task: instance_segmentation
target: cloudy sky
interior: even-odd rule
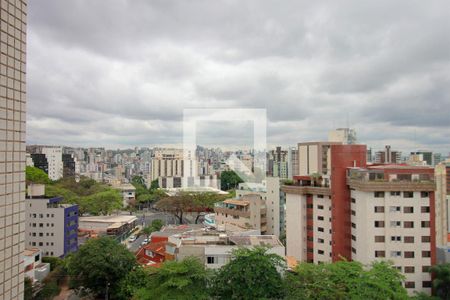
[[[267,110],[269,145],[293,145],[300,141],[325,140],[330,129],[349,125],[357,131],[359,141],[377,149],[389,143],[395,148],[406,151],[416,148],[426,148],[446,153],[450,152],[450,1],[320,1],[232,0],[228,1],[106,0],[29,0],[28,35],[28,143],[116,147],[180,144],[182,140],[183,108],[263,108]],[[199,134],[203,143],[238,144],[249,139],[252,124],[216,120],[213,125],[203,124]]]

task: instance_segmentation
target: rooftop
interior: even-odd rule
[[[24,250],[23,255],[26,256],[32,256],[41,251],[37,248],[28,248]]]
[[[115,215],[117,216],[111,215],[113,216],[97,216],[81,217],[79,218],[79,222],[89,222],[108,223],[129,223],[137,220],[137,216],[125,215]]]

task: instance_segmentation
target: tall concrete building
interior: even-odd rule
[[[23,279],[24,279],[22,254],[24,250],[25,226],[25,173],[25,134],[26,112],[26,66],[26,27],[27,1],[21,0],[0,0],[0,7],[0,99],[0,299],[23,299]]]
[[[303,155],[309,172],[294,177],[294,185],[281,187],[286,194],[286,215],[287,255],[292,256],[299,260],[315,263],[334,262],[343,258],[367,264],[379,260],[390,260],[405,276],[404,286],[411,295],[416,291],[431,293],[431,279],[428,269],[436,263],[436,251],[437,239],[444,240],[446,212],[436,199],[435,192],[434,169],[429,167],[388,164],[368,166],[366,162],[366,145],[332,145],[327,149],[321,144],[323,151],[309,151],[309,155]],[[322,153],[322,159],[317,159],[317,152]],[[323,172],[325,164],[328,172]],[[323,158],[328,151],[328,158]],[[322,166],[322,173],[317,171]]]
[[[390,145],[385,145],[385,150],[381,151],[377,151],[375,154],[375,158],[374,163],[381,164],[390,164],[392,163],[397,164],[401,162],[401,152],[392,150]]]
[[[34,145],[26,147],[27,152],[30,153],[33,160],[34,166],[39,168],[46,172],[51,180],[57,180],[63,177],[63,165],[64,167],[62,152],[62,147],[58,146],[47,146]]]

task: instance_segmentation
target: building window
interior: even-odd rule
[[[422,251],[422,256],[423,258],[427,258],[431,257],[431,251]]]
[[[404,239],[404,243],[414,243],[414,236],[405,236]]]
[[[318,238],[317,242],[323,244],[324,243],[324,239],[320,238]]]
[[[432,286],[432,281],[423,281],[422,283],[422,287],[425,288],[431,288]]]
[[[317,195],[317,198],[324,198],[324,196],[322,195]]]
[[[400,242],[401,240],[401,236],[391,236],[391,241]]]
[[[374,193],[374,197],[377,198],[384,198],[385,194],[384,192],[380,191],[375,191]]]
[[[414,222],[412,221],[404,221],[404,228],[414,228]]]
[[[429,192],[423,191],[421,193],[421,198],[428,198],[429,196]]]
[[[422,221],[421,223],[421,227],[424,228],[429,228],[430,226],[430,222],[428,221]]]
[[[324,219],[324,217],[322,216],[318,216],[317,219],[321,221],[325,220]]]
[[[217,263],[215,261],[215,257],[213,256],[208,256],[207,259],[207,264],[213,264]]]
[[[374,224],[375,227],[378,228],[384,228],[385,226],[384,221],[375,221]]]
[[[385,236],[375,236],[375,243],[384,243],[385,241]]]
[[[353,246],[352,249],[351,247],[352,253],[356,254],[356,250]]]
[[[43,246],[43,242],[39,242],[39,246]]]
[[[414,207],[406,206],[403,208],[403,212],[406,213],[414,213]]]
[[[428,206],[422,206],[421,208],[421,212],[424,213],[429,213],[430,211],[430,207]]]
[[[404,273],[415,273],[415,267],[413,266],[405,266],[404,269]]]
[[[322,250],[318,250],[318,254],[323,255],[324,253],[324,251]]]
[[[427,273],[429,273],[431,268],[431,266],[422,266],[422,272]]]
[[[397,257],[401,257],[401,251],[391,251],[390,256],[395,258]]]
[[[374,212],[377,213],[384,213],[385,209],[384,211],[384,206],[375,206],[374,208]]]
[[[415,254],[414,256],[414,251],[405,251],[404,254],[404,258],[414,258]]]
[[[385,251],[375,251],[375,257],[380,258],[378,257],[384,258],[385,256]]]
[[[352,235],[351,234],[351,239],[354,241],[356,241],[356,236]]]
[[[403,197],[406,198],[413,198],[414,196],[414,192],[410,191],[407,191],[403,192]]]
[[[356,229],[356,224],[352,222],[351,225],[351,227]]]
[[[351,210],[351,215],[356,216],[356,212],[353,210]]]
[[[405,284],[405,288],[408,289],[414,289],[415,287],[415,282],[411,281],[406,281]]]
[[[399,212],[401,211],[401,207],[399,206],[390,206],[390,212]]]
[[[401,192],[399,191],[391,191],[390,194],[392,196],[400,196]]]
[[[356,200],[353,198],[351,198],[351,203],[356,203]]]
[[[317,206],[319,210],[320,209],[323,210],[324,208],[324,206],[323,205],[319,205]]]
[[[44,227],[44,224],[43,223],[39,223],[39,227]]]
[[[324,228],[322,227],[318,227],[318,231],[320,232],[324,232]]]
[[[429,236],[422,236],[421,239],[422,243],[430,243],[431,241],[431,237]]]
[[[401,221],[391,221],[390,224],[391,229],[393,227],[400,227],[401,225]]]

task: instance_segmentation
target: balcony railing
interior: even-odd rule
[[[347,177],[347,183],[350,187],[358,190],[367,191],[434,191],[436,188],[434,180],[413,180],[409,181],[405,180],[388,180],[382,179],[368,180],[364,178],[360,178],[356,179],[355,178]]]

